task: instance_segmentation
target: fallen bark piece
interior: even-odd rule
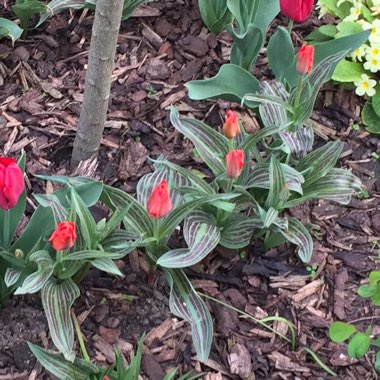
[[[306,367],[304,367],[294,362],[288,357],[278,352],[275,351],[268,355],[269,359],[273,361],[276,369],[285,371],[296,372],[304,372],[309,373],[310,369]]]
[[[230,354],[228,356],[228,361],[230,368],[231,373],[239,375],[243,379],[251,379],[252,371],[252,365],[251,358],[250,354],[248,350],[244,345],[237,343],[232,349]]]

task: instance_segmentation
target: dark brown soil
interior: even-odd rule
[[[247,250],[248,256],[243,261],[238,254],[215,251],[207,264],[188,272],[197,289],[260,318],[269,315],[278,315],[289,319],[297,328],[297,350],[293,352],[287,343],[229,309],[209,302],[215,321],[215,337],[210,360],[205,366],[195,360],[187,324],[172,318],[168,310],[167,287],[160,272],[153,287],[147,286],[146,263],[141,253],[136,252],[121,265],[126,276],[123,281],[92,270],[82,284],[81,297],[74,305],[92,358],[102,366],[112,362],[112,346],[117,344],[128,359],[139,336],[144,332],[148,333],[144,349],[143,378],[160,380],[169,369],[178,366],[180,374],[193,369],[207,373],[205,379],[212,380],[243,377],[232,373],[237,369],[233,358],[244,358],[251,365],[252,379],[331,379],[301,348],[309,347],[343,379],[378,379],[373,369],[374,351],[370,352],[364,359],[353,362],[346,357],[345,345],[331,344],[326,331],[333,320],[354,321],[360,330],[372,325],[374,333],[379,333],[380,311],[358,297],[356,291],[371,270],[378,268],[377,254],[380,231],[380,163],[372,154],[380,151],[379,140],[362,129],[356,131],[351,126],[358,121],[359,101],[351,92],[327,85],[322,92],[313,119],[316,124],[316,147],[331,139],[341,139],[346,143],[339,166],[349,168],[361,178],[368,192],[354,199],[347,207],[326,202],[313,202],[291,210],[291,214],[314,226],[315,252],[311,263],[319,266],[313,279],[297,258],[293,246],[285,246],[265,253],[258,242]],[[188,80],[213,76],[227,59],[231,42],[225,34],[215,37],[204,28],[197,11],[197,0],[161,0],[141,9],[140,15],[123,23],[119,41],[108,121],[97,164],[93,172],[83,171],[133,194],[139,177],[152,170],[147,158],[162,154],[169,159],[185,166],[200,167],[192,155],[192,146],[173,130],[168,119],[169,106],[174,103],[180,111],[200,119],[217,128],[221,125],[224,112],[231,104],[221,101],[195,102],[188,99],[184,85]],[[27,40],[17,42],[14,50],[5,40],[0,41],[0,54],[4,56],[0,64],[0,153],[18,156],[23,148],[26,152],[30,192],[44,192],[46,184],[32,177],[37,173],[69,175],[84,173],[80,169],[72,173],[68,163],[81,105],[93,13],[77,11],[72,17],[68,11],[57,15],[38,30],[31,30]],[[27,350],[27,340],[51,348],[46,323],[38,297],[14,297],[8,307],[0,313],[0,379],[49,379]],[[318,21],[314,20],[295,29],[293,36],[297,41]],[[254,73],[261,77],[269,74],[263,70],[264,61],[260,60]],[[253,132],[257,126],[245,117],[247,131]],[[11,15],[0,5],[0,17]],[[247,114],[236,105],[231,105],[243,117]],[[285,325],[277,324],[276,329],[287,333]]]

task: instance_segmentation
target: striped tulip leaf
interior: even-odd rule
[[[189,248],[181,248],[172,250],[167,252],[157,260],[157,264],[163,267],[170,268],[181,268],[193,265],[199,262],[211,252],[218,245],[220,238],[220,232],[219,228],[215,226],[213,222],[207,213],[200,211],[198,211],[187,216],[184,226],[184,238]]]
[[[52,374],[59,379],[72,380],[88,380],[91,375],[95,375],[99,373],[99,369],[93,364],[87,361],[77,358],[75,358],[74,362],[67,361],[61,354],[53,353],[29,342],[28,341],[28,346],[41,365]]]
[[[250,174],[247,178],[244,184],[241,184],[241,186],[247,189],[253,188],[257,188],[270,189],[270,184],[269,163],[260,163],[255,166]],[[289,190],[296,192],[302,195],[303,193],[302,185],[304,182],[304,178],[302,174],[298,171],[291,167],[285,164],[281,163],[280,165],[282,170],[284,174],[285,182],[287,185]]]
[[[180,206],[175,209],[168,215],[160,226],[159,233],[160,239],[168,239],[175,229],[194,209],[198,208],[203,205],[208,204],[214,204],[215,202],[224,201],[230,200],[236,198],[239,194],[215,194],[192,200]]]
[[[314,198],[329,200],[344,204],[348,204],[350,201],[353,194],[361,190],[362,184],[359,178],[347,170],[334,168],[327,175],[310,185],[305,187],[305,191],[304,195],[308,197],[312,196]]]
[[[192,332],[192,337],[195,350],[200,361],[205,362],[208,360],[212,342],[213,334],[213,322],[209,310],[203,301],[196,292],[183,271],[179,269],[164,269],[165,275],[170,287],[170,292],[169,305],[172,313],[190,323]]]
[[[275,208],[280,205],[283,201],[288,199],[289,195],[289,187],[286,182],[285,176],[281,164],[273,154],[270,159],[269,170],[269,182],[270,184],[269,191],[266,203],[267,208],[273,207]]]
[[[158,160],[156,162],[166,166],[175,172],[182,176],[187,178],[191,185],[193,187],[199,191],[199,192],[211,195],[211,194],[215,194],[214,188],[201,178],[192,171],[186,169],[178,165],[166,160]]]
[[[55,222],[55,224],[59,224],[59,223],[64,221],[67,220],[67,211],[62,205],[58,197],[54,194],[35,194],[34,196],[38,202],[42,207],[48,207],[52,210]]]
[[[80,292],[78,287],[71,278],[67,279],[62,282],[56,282],[52,277],[44,286],[41,291],[41,297],[43,306],[47,319],[52,340],[57,349],[63,354],[66,360],[73,362],[75,358],[75,354],[73,350],[74,340],[74,330],[70,314],[70,310],[74,302],[79,297]]]
[[[220,244],[224,247],[232,249],[240,249],[245,247],[250,244],[253,233],[256,228],[262,228],[263,224],[259,219],[250,218],[242,214],[231,214],[227,221],[223,225],[221,233],[221,237]]]
[[[280,82],[276,82],[271,83],[267,81],[263,81],[260,85],[260,93],[256,94],[247,94],[243,100],[246,100],[259,103],[259,112],[265,127],[276,126],[280,127],[288,123],[288,112],[293,114],[293,109],[287,102],[289,95],[282,84]]]
[[[200,156],[206,164],[213,172],[217,176],[225,172],[225,158],[229,150],[228,147],[228,141],[224,136],[204,123],[195,119],[187,118],[181,118],[177,109],[172,106],[170,115],[170,119],[174,127],[193,143]]]
[[[22,271],[14,269],[8,267],[5,273],[4,278],[4,282],[7,287],[11,287],[11,286],[16,284],[20,277],[22,273]]]
[[[337,141],[329,142],[321,147],[308,154],[303,158],[301,159],[295,169],[300,172],[304,174],[305,180],[305,187],[313,183],[319,179],[325,176],[335,165],[343,149],[343,143],[338,140]]]
[[[107,206],[114,210],[119,209],[129,208],[129,211],[123,220],[125,228],[128,232],[135,233],[136,235],[141,237],[146,236],[151,236],[153,233],[153,224],[151,219],[147,213],[146,209],[135,199],[132,196],[121,190],[105,185],[104,190],[102,194],[101,199]]]
[[[38,269],[37,271],[27,276],[23,282],[22,286],[16,289],[15,294],[19,295],[28,293],[31,294],[38,292],[50,279],[54,271],[54,263],[49,254],[48,251],[37,251],[32,254],[28,259],[37,263]]]
[[[279,232],[289,241],[294,244],[298,245],[298,254],[301,260],[305,263],[309,262],[311,258],[313,251],[313,241],[311,236],[309,232],[303,224],[297,219],[293,217],[288,217],[288,224],[287,229],[279,229]]]
[[[112,274],[119,276],[124,276],[123,274],[112,259],[108,258],[99,258],[91,260],[91,265],[92,265],[98,269],[107,273]]]
[[[312,149],[314,141],[314,133],[313,128],[309,127],[303,127],[294,132],[283,131],[279,133],[280,136],[283,142],[287,145],[291,152],[295,154],[297,158],[301,158],[305,156],[307,152],[308,152]]]
[[[136,192],[138,201],[146,210],[148,201],[153,189],[163,180],[166,180],[169,186],[171,202],[174,209],[178,206],[183,203],[183,198],[182,194],[177,190],[183,187],[187,187],[191,185],[190,181],[188,180],[186,176],[180,175],[178,172],[172,171],[166,166],[160,163],[156,163],[156,170],[152,173],[147,174],[142,177],[138,183]]]

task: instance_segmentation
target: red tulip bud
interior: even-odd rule
[[[15,207],[21,194],[23,193],[24,189],[24,183],[23,174],[21,170],[14,159],[5,157],[0,157],[0,206],[3,210],[7,210],[11,209]]]
[[[65,221],[58,224],[55,230],[49,239],[49,241],[52,245],[55,250],[65,250],[73,247],[76,239],[76,226],[74,222],[69,221]]]
[[[290,19],[298,23],[302,23],[308,19],[314,6],[314,0],[280,0],[280,5],[281,13],[286,16]]]
[[[170,195],[168,187],[166,180],[162,180],[160,184],[156,186],[153,190],[147,204],[147,210],[150,217],[159,219],[165,217],[172,209],[172,204],[170,199]]]
[[[236,114],[232,110],[228,110],[227,113],[225,122],[223,126],[223,132],[225,136],[229,139],[233,139],[234,138],[240,133],[240,129],[238,119]]]
[[[297,72],[302,75],[307,74],[308,74],[312,71],[313,67],[314,53],[314,46],[312,45],[306,45],[302,46],[297,55]]]
[[[228,153],[226,157],[227,171],[227,176],[230,178],[235,178],[239,177],[244,166],[245,158],[244,152],[241,150],[233,150]]]

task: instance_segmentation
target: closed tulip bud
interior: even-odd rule
[[[227,176],[230,178],[235,178],[239,177],[244,166],[245,158],[244,152],[241,150],[233,150],[228,153],[226,157],[227,172]]]
[[[69,249],[74,246],[76,238],[76,224],[70,221],[66,221],[58,224],[55,230],[49,239],[49,241],[52,245],[55,250],[65,250]]]
[[[281,13],[289,18],[295,22],[300,23],[306,21],[309,17],[314,6],[314,0],[280,0],[280,5]]]
[[[105,375],[102,380],[110,380],[108,376],[106,375]]]
[[[240,133],[240,129],[238,119],[236,114],[232,110],[228,110],[227,113],[225,122],[223,126],[223,132],[225,136],[229,139],[233,139],[234,138]]]
[[[151,218],[159,219],[165,217],[172,209],[172,204],[170,199],[170,195],[168,187],[166,180],[162,180],[159,185],[158,185],[153,189],[150,197],[147,204],[147,209],[148,213]]]
[[[8,210],[15,207],[21,194],[23,193],[24,189],[24,183],[23,174],[21,170],[14,159],[5,157],[0,157],[0,208],[4,210]]]
[[[297,55],[297,72],[301,75],[308,74],[312,71],[313,67],[314,55],[314,46],[312,45],[305,45],[303,46],[302,46]]]

